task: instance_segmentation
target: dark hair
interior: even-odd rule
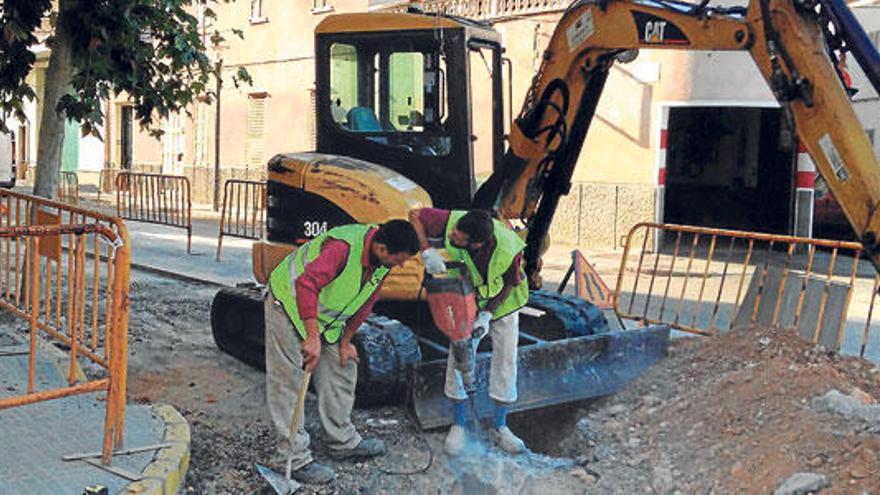
[[[468,240],[473,243],[486,242],[491,238],[494,228],[491,214],[485,210],[475,209],[469,211],[457,221],[456,228],[462,232],[468,235]]]
[[[403,252],[413,255],[419,252],[420,243],[416,232],[412,225],[407,221],[398,219],[394,219],[382,224],[378,229],[373,238],[374,241],[385,245],[391,255],[397,254]]]

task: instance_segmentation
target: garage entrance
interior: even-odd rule
[[[671,223],[784,234],[792,233],[795,154],[793,133],[787,129],[780,109],[747,107],[674,107],[669,109],[664,210],[664,222]]]

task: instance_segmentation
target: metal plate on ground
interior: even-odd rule
[[[764,326],[775,324],[788,328],[793,328],[797,320],[797,332],[804,340],[817,343],[831,349],[838,349],[848,308],[850,284],[836,280],[828,281],[827,276],[811,273],[805,282],[805,272],[796,270],[787,271],[785,283],[780,295],[783,266],[769,266],[763,281],[763,288],[760,288],[760,299],[756,312],[755,305],[761,282],[761,271],[757,271],[752,278],[742,303],[738,309],[733,324],[734,328],[747,327],[751,325],[754,312],[754,324]],[[803,302],[799,301],[803,291]],[[796,315],[800,305],[800,316]],[[774,312],[777,316],[774,323]]]
[[[637,377],[650,366],[666,355],[670,331],[668,326],[658,325],[639,329],[599,334],[519,347],[517,384],[518,400],[510,407],[510,411],[519,411],[612,394]],[[453,415],[451,402],[444,395],[446,360],[436,360],[420,364],[417,368],[413,388],[413,403],[417,419],[422,429],[435,428],[451,424]],[[488,378],[490,355],[486,352],[478,357],[477,372],[477,389],[473,400],[479,417],[490,417],[493,411],[493,404],[488,395]]]

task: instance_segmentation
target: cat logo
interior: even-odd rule
[[[665,19],[646,13],[636,11],[632,13],[640,42],[645,44],[668,45],[688,45],[689,41],[680,28],[673,23]]]
[[[644,42],[649,43],[655,43],[660,44],[664,43],[664,32],[667,22],[665,21],[650,21],[645,23],[643,38]]]

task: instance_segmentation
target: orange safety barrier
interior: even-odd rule
[[[124,426],[127,371],[130,247],[125,227],[119,219],[57,202],[0,189],[0,308],[29,322],[29,357],[28,380],[25,394],[0,399],[0,409],[90,392],[107,391],[102,454],[103,463],[109,464],[113,449],[122,446]],[[38,390],[35,384],[35,354],[38,337],[61,342],[69,349],[69,364],[67,372],[68,387]],[[103,369],[103,374],[77,382],[78,359],[86,359]]]
[[[117,204],[117,214],[120,218],[181,228],[187,230],[187,252],[191,253],[192,226],[191,221],[191,190],[188,177],[146,173],[120,172],[116,177],[115,181]]]
[[[223,237],[228,236],[250,239],[258,239],[262,237],[264,231],[266,204],[266,183],[261,181],[229,179],[225,181],[216,257],[216,261],[220,262]]]
[[[74,172],[69,172],[61,171],[57,191],[57,199],[59,201],[75,205],[79,205],[79,192],[78,175]]]
[[[865,354],[879,279],[869,262],[860,263],[861,244],[857,243],[688,226],[641,223],[633,227],[628,234],[615,291],[614,306],[618,316],[651,324],[665,324],[682,331],[707,335],[739,325],[756,323],[794,327],[808,340],[820,342],[819,330],[831,325],[830,346],[840,347],[851,299],[855,293],[868,312],[861,343],[861,356]],[[873,287],[869,302],[865,296],[873,278]]]

